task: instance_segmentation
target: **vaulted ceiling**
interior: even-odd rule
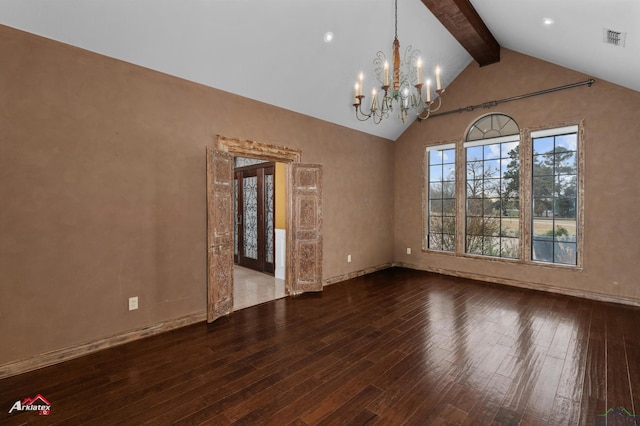
[[[392,117],[379,125],[355,120],[353,108],[353,87],[359,72],[364,72],[365,96],[376,83],[373,61],[378,51],[384,51],[389,58],[394,34],[394,0],[80,0],[3,0],[0,4],[0,23],[172,75],[382,137],[394,140],[410,125]],[[398,0],[398,35],[402,51],[409,45],[421,51],[426,75],[432,75],[436,63],[443,69],[443,85],[447,87],[470,62],[489,67],[499,59],[499,46],[539,58],[640,92],[640,0],[410,0]],[[608,29],[619,34],[621,47],[605,43]],[[329,31],[334,35],[330,43],[324,40]]]

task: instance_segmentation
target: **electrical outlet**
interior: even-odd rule
[[[407,248],[406,251],[406,252],[409,256],[411,253],[411,248]]]
[[[351,261],[351,255],[349,255],[351,254],[347,255],[347,262],[350,263]]]
[[[138,309],[138,298],[137,296],[135,297],[130,297],[128,300],[129,307],[129,311]]]

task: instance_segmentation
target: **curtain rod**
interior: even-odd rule
[[[581,86],[586,85],[590,87],[594,84],[596,80],[592,78],[579,82],[542,90],[530,93],[492,101],[447,111],[441,113],[431,114],[428,118],[446,115],[454,113],[470,112],[479,108],[484,108],[486,109],[497,106],[499,104],[532,97]],[[419,121],[424,121],[419,118],[418,118]]]

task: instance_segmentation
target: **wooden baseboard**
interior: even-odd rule
[[[385,269],[391,268],[394,265],[391,263],[387,263],[373,267],[337,276],[324,280],[323,281],[323,285],[328,285],[333,284],[344,281],[364,275],[365,275]]]
[[[119,345],[143,338],[151,336],[199,322],[206,322],[206,313],[198,313],[167,321],[157,324],[150,325],[102,339],[70,347],[63,348],[41,354],[27,359],[11,362],[0,366],[0,379],[23,373],[45,367],[83,356],[100,350]]]
[[[489,276],[477,274],[416,265],[407,263],[400,262],[394,264],[394,266],[417,270],[421,270],[440,274],[506,285],[534,290],[543,291],[588,299],[597,301],[621,304],[640,307],[640,300],[580,290],[563,288],[541,284],[499,277]]]

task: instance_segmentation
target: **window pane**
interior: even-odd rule
[[[466,152],[467,158],[467,162],[478,160],[482,160],[483,158],[483,147],[481,146],[477,146],[475,147],[471,147],[467,148]]]
[[[484,179],[484,186],[483,197],[500,197],[500,189],[501,179]]]
[[[573,219],[572,224],[574,228],[577,211],[576,213],[577,199],[575,198],[559,198],[555,200],[554,213],[555,217],[559,219]]]
[[[467,162],[467,179],[470,180],[481,179],[483,174],[483,162],[481,161],[469,161],[471,162]]]
[[[537,218],[542,217],[548,218],[553,216],[553,198],[533,198],[533,216]]]
[[[501,231],[500,235],[510,237],[519,237],[519,218],[511,217],[503,217],[501,220]]]
[[[444,199],[443,198],[442,203],[443,214],[449,216],[455,216],[455,199]]]
[[[455,200],[455,182],[453,181],[444,181],[442,184],[442,197],[445,198],[454,198]]]
[[[491,216],[493,217],[501,215],[501,200],[498,198],[488,199],[490,198],[484,198],[483,215],[486,216]]]
[[[432,182],[442,181],[443,179],[443,170],[441,165],[433,165],[429,167],[429,181]]]
[[[556,174],[576,174],[577,170],[577,156],[575,152],[565,152],[563,153],[556,153],[555,158],[555,162]]]
[[[487,144],[489,145],[484,145],[484,159],[486,160],[500,158],[500,154],[501,150],[500,148],[500,144]]]
[[[440,199],[436,199],[434,200],[430,200],[429,203],[429,211],[432,216],[441,216],[442,214],[442,200]]]
[[[443,152],[439,150],[428,151],[429,163],[431,165],[441,165],[443,162]]]
[[[483,237],[481,236],[467,235],[467,243],[466,252],[472,254],[483,254]]]
[[[553,219],[536,219],[533,223],[533,234],[534,238],[541,236],[552,236],[553,230]]]
[[[533,155],[548,153],[552,153],[554,149],[554,137],[544,137],[542,138],[535,138],[533,141]]]
[[[498,160],[489,160],[484,162],[483,173],[483,177],[486,178],[496,178],[500,176],[500,161]]]
[[[442,162],[445,164],[454,164],[455,162],[455,149],[448,149],[443,151],[442,152]]]
[[[468,199],[467,202],[467,215],[470,216],[482,216],[483,212],[483,200],[481,199]]]
[[[554,155],[534,155],[533,158],[533,175],[536,176],[553,175],[554,161]]]
[[[555,197],[575,197],[577,193],[577,184],[575,175],[562,175],[558,176],[555,187]]]
[[[501,238],[501,257],[512,258],[518,258],[519,248],[519,238]]]
[[[470,197],[477,198],[482,197],[483,191],[483,181],[480,179],[476,180],[468,180],[467,183],[467,197],[472,198]]]
[[[513,217],[517,218],[520,216],[519,211],[519,199],[505,198],[502,201],[502,212],[503,216]]]
[[[484,230],[484,226],[482,217],[467,217],[467,227],[466,231],[467,235],[475,236],[479,236],[483,235]]]
[[[506,158],[513,157],[518,158],[517,153],[517,151],[519,144],[518,142],[511,142],[507,143],[503,143],[501,147],[501,156],[502,158]]]
[[[431,234],[438,233],[442,233],[443,231],[443,222],[442,217],[432,215],[430,219],[429,232]]]
[[[553,195],[554,189],[554,181],[553,176],[542,176],[538,177],[533,177],[533,197],[549,197]]]
[[[576,244],[574,243],[556,242],[554,245],[554,262],[564,264],[576,264]]]
[[[570,151],[577,151],[577,133],[572,133],[570,134],[560,135],[555,138],[555,142],[556,150],[560,147]]]
[[[500,252],[500,238],[488,237],[484,237],[483,244],[483,254],[488,256],[492,256],[499,257],[501,253]]]
[[[428,248],[434,250],[441,250],[443,246],[442,238],[442,234],[429,234],[429,241]]]
[[[508,198],[517,200],[519,195],[519,175],[517,175],[512,178],[506,178],[502,179],[502,185],[501,192],[502,190],[501,196],[504,198]]]
[[[553,242],[549,240],[539,239],[534,239],[533,242],[532,258],[534,261],[549,262],[553,262]]]
[[[442,243],[441,248],[441,250],[446,251],[451,251],[451,252],[455,251],[455,235],[447,234],[442,234],[441,239]]]
[[[453,164],[446,164],[444,165],[443,166],[443,178],[444,180],[455,181],[455,165]]]
[[[488,236],[499,236],[501,229],[501,223],[499,218],[485,217],[483,221],[483,235]]]
[[[455,217],[445,216],[447,217],[443,217],[442,222],[442,232],[445,234],[455,235]]]
[[[435,183],[430,183],[429,199],[433,199],[442,198],[442,190],[443,186],[442,183],[437,182]]]

